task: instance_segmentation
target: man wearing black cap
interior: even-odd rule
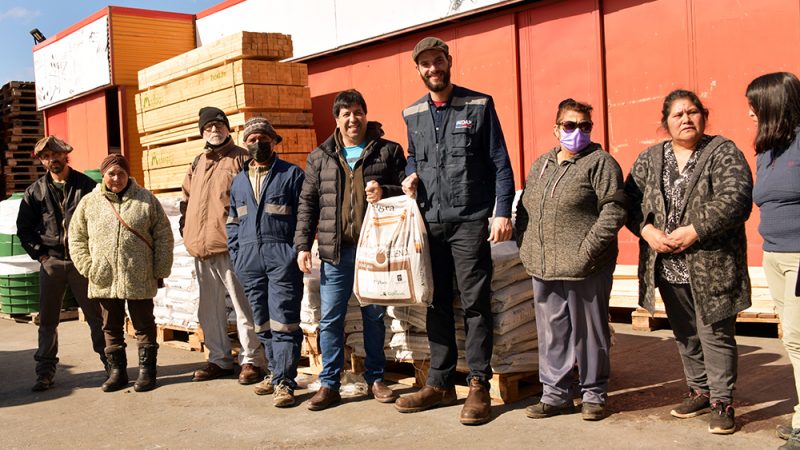
[[[69,286],[90,327],[93,346],[107,370],[100,303],[87,298],[88,280],[77,271],[70,257],[67,241],[67,232],[72,215],[82,197],[91,192],[96,184],[92,179],[69,166],[68,153],[73,150],[70,145],[55,136],[49,136],[37,141],[34,152],[48,172],[27,188],[21,202],[17,220],[17,233],[23,247],[31,258],[40,262],[40,269],[38,350],[35,355],[37,379],[32,391],[44,391],[53,386],[57,362],[58,342],[57,331],[65,288]]]
[[[294,390],[298,387],[295,381],[303,334],[300,325],[300,308],[302,296],[303,276],[296,264],[293,243],[300,192],[305,177],[302,169],[279,158],[274,149],[282,140],[266,118],[256,117],[247,121],[243,133],[243,139],[251,158],[245,169],[234,178],[231,190],[231,198],[227,229],[229,249],[235,270],[242,283],[253,310],[256,333],[266,349],[270,375],[254,387],[255,393],[261,395],[273,393],[273,405],[281,408],[295,405]]]
[[[199,130],[205,142],[204,152],[195,159],[186,175],[182,186],[183,196],[181,207],[180,229],[187,250],[194,258],[199,287],[198,318],[204,334],[205,344],[209,351],[208,364],[194,372],[192,381],[205,381],[233,374],[233,362],[227,324],[226,292],[230,298],[236,314],[238,335],[242,348],[240,355],[241,361],[240,384],[253,384],[262,381],[266,364],[261,346],[254,331],[253,313],[243,289],[232,268],[225,229],[230,203],[230,187],[234,176],[241,171],[248,154],[246,150],[235,145],[230,135],[230,127],[228,119],[222,110],[212,107],[203,107],[199,113]]]
[[[421,78],[429,92],[402,112],[408,131],[408,163],[403,188],[408,195],[415,196],[426,221],[434,275],[434,300],[427,312],[427,330],[431,353],[431,365],[426,386],[417,392],[397,399],[396,408],[402,412],[413,412],[452,404],[457,400],[453,383],[458,355],[455,336],[453,309],[453,275],[455,275],[465,316],[469,393],[460,416],[461,423],[468,425],[482,424],[490,420],[489,382],[493,376],[490,364],[493,342],[493,322],[490,306],[490,288],[493,270],[489,243],[505,241],[511,238],[511,206],[514,194],[513,175],[502,131],[490,96],[451,84],[452,59],[447,44],[438,38],[429,37],[421,40],[413,50],[412,57]],[[488,221],[497,202],[490,232]]]

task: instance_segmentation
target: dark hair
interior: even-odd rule
[[[594,109],[589,104],[578,102],[572,98],[568,98],[559,102],[556,118],[556,124],[558,124],[562,116],[566,111],[570,110],[586,114],[591,120],[591,111]]]
[[[750,105],[758,120],[755,148],[757,154],[773,149],[780,151],[785,149],[795,140],[795,128],[800,126],[800,81],[793,73],[783,72],[778,72],[763,75],[754,79],[747,87],[746,96]]]
[[[699,98],[694,92],[688,90],[678,89],[672,91],[665,97],[662,108],[661,125],[663,129],[668,131],[668,118],[672,105],[676,100],[683,99],[689,99],[701,112],[704,119],[704,123],[707,121],[709,113]]]
[[[365,114],[367,113],[367,105],[361,93],[354,89],[350,89],[341,92],[335,97],[332,108],[334,117],[338,117],[339,112],[342,107],[348,108],[356,105],[360,106]]]

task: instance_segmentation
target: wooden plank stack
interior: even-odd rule
[[[610,307],[632,309],[632,322],[635,330],[646,331],[654,328],[654,322],[647,311],[638,307],[638,283],[637,266],[631,265],[617,265],[614,274],[614,281],[611,294]],[[775,305],[766,282],[763,267],[749,266],[749,272],[751,283],[751,294],[752,306],[737,315],[737,322],[769,323],[779,325],[779,320]],[[656,290],[656,312],[654,318],[666,318],[666,313],[664,305],[658,290]]]
[[[36,142],[43,136],[44,130],[42,114],[36,110],[35,84],[31,82],[12,81],[0,88],[0,128],[1,132],[0,147],[3,153],[2,160],[4,184],[3,193],[7,196],[17,192],[22,192],[39,177],[44,174],[44,168],[34,156],[33,151]]]
[[[304,166],[307,155],[317,144],[313,126],[307,68],[304,64],[278,62],[293,55],[290,36],[274,33],[240,32],[139,71],[139,92],[136,96],[137,125],[143,150],[142,159],[145,187],[158,192],[178,190],[188,167],[196,156],[202,152],[203,145],[197,123],[198,110],[205,106],[216,106],[228,115],[234,140],[241,145],[240,134],[246,121],[252,117],[262,116],[269,119],[284,141],[275,148],[282,159]]]

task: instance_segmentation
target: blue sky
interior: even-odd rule
[[[35,0],[31,1],[9,0],[0,0],[0,40],[3,44],[3,56],[0,65],[0,86],[10,81],[34,81],[32,54],[33,39],[28,32],[37,27],[46,37],[50,37],[109,5],[187,13],[197,13],[222,2],[224,0],[174,0],[170,1],[158,0]]]

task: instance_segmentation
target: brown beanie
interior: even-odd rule
[[[249,135],[255,133],[259,133],[270,136],[276,145],[282,141],[282,137],[277,133],[269,121],[263,117],[253,117],[247,121],[244,128],[242,140],[246,141]]]
[[[120,154],[110,154],[102,161],[99,168],[102,175],[113,166],[118,166],[124,170],[126,174],[130,175],[130,166],[128,161],[125,157]]]

